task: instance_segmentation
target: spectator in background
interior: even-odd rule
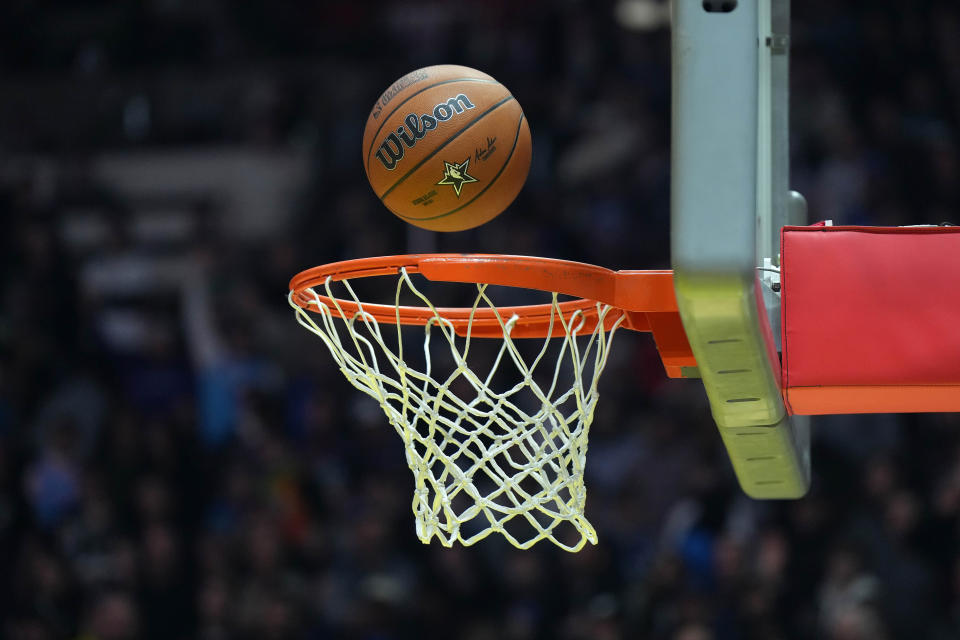
[[[221,446],[234,435],[243,417],[243,409],[247,402],[249,393],[255,390],[277,388],[279,384],[277,369],[260,353],[253,349],[251,332],[243,323],[256,321],[256,317],[244,319],[240,313],[231,314],[232,306],[217,318],[209,290],[209,258],[200,257],[194,264],[183,281],[183,325],[190,355],[197,378],[200,433],[205,445],[215,448]],[[218,320],[228,321],[225,339],[217,325]],[[223,304],[231,305],[235,302],[227,297]]]

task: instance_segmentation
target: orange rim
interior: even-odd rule
[[[599,320],[598,302],[613,307],[604,317],[604,328],[609,329],[622,319],[622,328],[652,333],[668,376],[681,377],[696,364],[679,315],[674,291],[672,270],[629,270],[615,271],[584,263],[536,257],[483,254],[413,254],[348,260],[304,270],[290,281],[291,301],[305,310],[317,312],[317,299],[339,317],[353,318],[362,306],[355,301],[321,295],[313,288],[322,287],[329,278],[335,281],[377,276],[395,275],[405,268],[408,273],[418,273],[430,281],[478,283],[542,290],[572,296],[578,299],[559,303],[559,310],[567,323],[577,311],[582,313],[577,320],[577,332],[581,334],[594,331]],[[382,323],[423,326],[440,316],[450,322],[457,334],[479,337],[503,338],[503,326],[513,315],[518,318],[510,335],[515,338],[560,337],[567,331],[557,318],[552,303],[498,308],[437,308],[435,313],[429,308],[362,303],[363,311]]]
[[[402,268],[409,273],[417,273],[432,281],[478,283],[534,289],[574,296],[579,299],[559,303],[559,311],[567,320],[576,312],[582,312],[580,332],[594,330],[599,318],[597,301],[615,308],[605,316],[604,327],[610,329],[625,311],[642,312],[676,312],[671,271],[615,271],[584,263],[535,257],[482,254],[414,254],[358,259],[332,263],[303,271],[290,281],[293,302],[306,310],[317,311],[317,299],[338,316],[354,316],[360,309],[358,302],[307,292],[308,288],[320,288],[329,278],[334,281],[398,274]],[[496,308],[437,308],[437,314],[449,321],[463,335],[470,324],[472,336],[502,336],[502,324],[516,314],[518,320],[512,333],[516,337],[546,336],[553,318],[552,335],[561,335],[566,331],[557,320],[552,304],[543,304]],[[362,303],[362,309],[380,322],[407,325],[424,325],[437,317],[430,308]]]

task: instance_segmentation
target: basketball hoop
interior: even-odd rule
[[[587,264],[542,258],[480,254],[424,254],[359,259],[329,264],[304,271],[291,279],[289,299],[300,324],[321,338],[350,384],[377,400],[404,443],[407,463],[416,478],[413,504],[418,538],[426,544],[436,536],[444,546],[470,545],[496,532],[523,550],[544,538],[571,552],[598,541],[595,531],[584,515],[585,497],[584,472],[588,435],[598,398],[597,381],[607,361],[614,333],[620,328],[652,332],[669,376],[694,375],[696,366],[678,315],[670,271],[613,271]],[[410,277],[420,275],[428,281],[473,283],[477,290],[471,307],[436,307]],[[398,276],[393,305],[361,302],[350,281],[375,276]],[[550,292],[550,303],[497,307],[487,289],[492,284]],[[424,326],[422,362],[414,364],[404,352],[403,326]],[[500,339],[483,368],[473,369],[473,338]],[[541,339],[543,343],[528,351],[517,339]],[[413,295],[423,306],[401,306],[401,297]],[[395,326],[395,332],[383,332],[382,325]],[[334,295],[335,283],[346,294]]]

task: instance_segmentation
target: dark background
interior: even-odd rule
[[[589,453],[587,515],[597,527],[601,543],[574,556],[545,543],[520,553],[494,537],[468,549],[421,545],[414,536],[410,479],[399,440],[373,401],[349,388],[318,341],[297,326],[284,298],[289,277],[301,268],[339,259],[424,250],[509,252],[584,260],[615,268],[668,267],[669,141],[669,30],[659,3],[463,0],[450,2],[152,0],[145,2],[7,0],[0,5],[0,500],[0,636],[12,638],[357,638],[766,640],[813,639],[960,638],[960,420],[956,415],[832,417],[816,421],[813,489],[799,502],[753,502],[740,493],[698,383],[666,380],[648,336],[619,334],[604,380]],[[792,102],[792,186],[808,196],[812,219],[865,224],[937,223],[958,218],[958,126],[960,122],[960,7],[954,2],[810,1],[794,2]],[[365,182],[359,158],[362,124],[379,92],[410,69],[446,61],[478,67],[506,83],[524,107],[533,131],[534,161],[526,188],[508,212],[478,230],[439,237],[411,230],[382,208]]]

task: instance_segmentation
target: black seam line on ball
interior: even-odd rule
[[[475,124],[501,106],[510,101],[515,100],[514,96],[509,95],[489,108],[454,134],[445,140],[443,144],[439,146],[419,162],[382,194],[378,197],[382,201],[399,185],[420,168],[424,164],[449,144]]]
[[[368,172],[372,157],[372,149],[376,147],[376,141],[383,127],[392,115],[410,100],[421,93],[435,87],[456,82],[472,82],[492,84],[497,84],[497,81],[478,78],[474,78],[464,77],[436,82],[421,89],[412,94],[395,106],[393,110],[385,116],[377,130],[373,135],[370,146],[368,150],[365,164]]]
[[[471,199],[467,202],[445,213],[430,217],[422,218],[400,215],[401,218],[414,221],[425,221],[434,220],[448,216],[457,212],[468,206],[482,196],[498,179],[505,170],[511,159],[515,151],[518,141],[520,132],[524,118],[524,114],[521,114],[512,148],[506,160],[500,169],[490,182],[478,193]]]

